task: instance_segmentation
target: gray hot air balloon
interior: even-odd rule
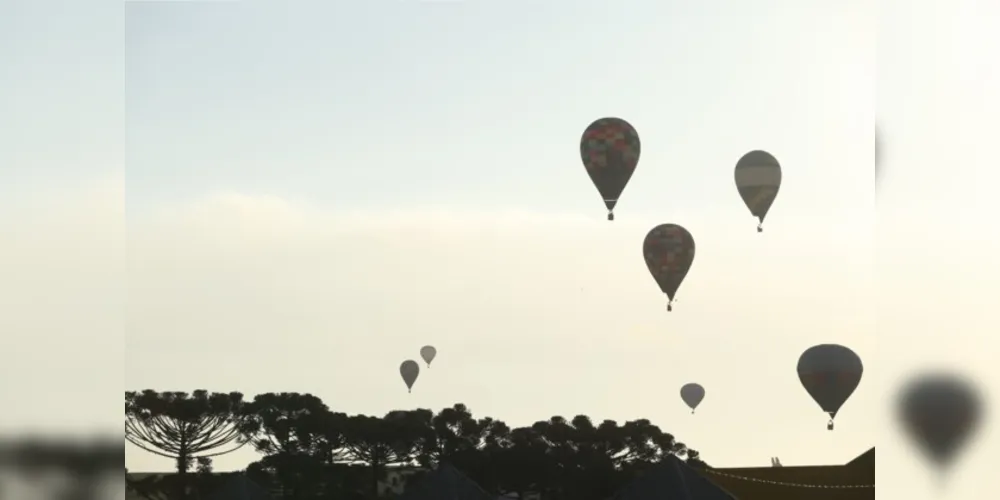
[[[835,417],[843,405],[859,385],[863,372],[863,366],[860,357],[849,348],[834,344],[823,344],[811,347],[802,354],[798,362],[797,370],[800,381],[809,394],[830,417],[828,429],[833,430]]]
[[[420,354],[422,358],[426,363],[429,368],[431,363],[435,359],[437,352],[435,347],[427,345],[420,349]]]
[[[734,175],[737,188],[742,199],[750,210],[752,215],[758,219],[759,223],[757,228],[758,232],[763,232],[762,224],[778,193],[782,178],[782,173],[780,165],[773,155],[764,151],[756,150],[744,155],[738,162],[735,168]]]
[[[976,388],[970,383],[957,375],[942,373],[929,373],[914,377],[904,385],[897,402],[897,416],[903,428],[935,465],[943,469],[952,464],[958,451],[972,437],[978,426],[983,408],[983,402]]]
[[[691,409],[693,414],[705,396],[705,389],[700,384],[694,383],[688,383],[683,386],[680,391],[681,398]]]
[[[400,366],[399,371],[408,389],[408,393],[412,391],[412,387],[418,377],[420,369],[418,363],[412,360],[405,360]]]

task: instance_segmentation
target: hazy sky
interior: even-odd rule
[[[5,124],[14,165],[62,165],[40,175],[15,174],[36,195],[14,198],[2,221],[19,244],[4,248],[3,266],[19,278],[5,300],[66,290],[64,302],[45,307],[26,300],[4,320],[12,331],[73,306],[120,294],[119,253],[97,251],[118,241],[123,192],[127,221],[127,299],[124,310],[126,389],[312,392],[340,412],[380,414],[392,409],[466,404],[476,413],[523,425],[555,415],[618,419],[649,418],[719,466],[766,466],[774,455],[787,465],[844,462],[878,443],[883,494],[925,498],[924,465],[890,428],[889,396],[901,377],[920,364],[961,365],[984,383],[997,379],[994,304],[1000,288],[993,188],[1000,177],[987,156],[998,132],[998,42],[989,34],[998,8],[985,2],[870,3],[761,0],[688,2],[642,1],[615,10],[605,2],[501,3],[497,2],[129,3],[126,8],[125,177],[93,174],[87,182],[63,183],[85,162],[100,166],[105,145],[92,141],[48,150],[40,132],[22,123]],[[36,118],[55,84],[75,84],[80,116],[96,130],[120,130],[120,109],[85,109],[91,88],[120,81],[120,70],[91,61],[108,79],[30,64],[33,58],[51,57],[52,34],[32,32],[24,18],[1,36],[18,40],[19,98],[0,101]],[[629,119],[643,138],[643,157],[611,224],[579,161],[578,136],[591,120],[608,114]],[[797,382],[794,365],[803,349],[827,341],[849,345],[866,361],[866,376],[828,434],[825,417]],[[645,269],[639,249],[644,232],[661,221],[684,224],[698,241],[697,257],[672,314]],[[784,184],[761,236],[733,186],[732,167],[750,149],[770,150],[784,165]],[[428,342],[438,347],[440,357],[408,396],[396,369]],[[17,357],[3,369],[3,407],[20,397],[12,378],[38,366],[39,354]],[[886,133],[888,166],[876,200],[872,172],[875,113]],[[965,483],[987,470],[985,452],[997,439],[990,433],[966,456]],[[709,395],[693,417],[676,393],[689,380],[703,383]],[[171,463],[126,447],[129,470],[167,470]],[[110,336],[107,345],[57,343],[65,358],[117,347]],[[50,354],[52,346],[27,333],[6,347]],[[219,469],[242,467],[256,456],[248,450],[216,460]],[[73,334],[94,339],[110,330],[94,321]],[[83,49],[58,53],[65,63],[88,64]],[[14,409],[15,421],[31,422],[30,410]],[[73,283],[56,262],[80,270]],[[84,259],[107,262],[102,277]]]

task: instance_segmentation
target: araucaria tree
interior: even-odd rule
[[[232,452],[245,445],[254,433],[256,421],[246,410],[242,394],[236,392],[228,393],[209,393],[204,390],[198,390],[189,395],[183,392],[160,392],[147,390],[140,392],[125,392],[125,437],[127,441],[148,452],[175,460],[177,472],[181,475],[187,473],[198,458],[202,460]]]

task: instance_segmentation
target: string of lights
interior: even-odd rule
[[[871,489],[875,487],[875,484],[848,485],[833,485],[811,484],[784,482],[741,476],[721,472],[709,469],[706,471],[717,476],[752,482],[768,484],[779,486],[819,489]]]

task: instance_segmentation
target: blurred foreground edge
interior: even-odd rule
[[[109,436],[37,436],[0,437],[0,467],[7,469],[29,470],[34,469],[60,469],[70,472],[93,473],[109,471],[113,469],[125,470],[124,443],[122,439]]]

